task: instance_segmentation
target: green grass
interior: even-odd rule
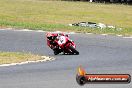
[[[3,27],[23,28],[28,28],[34,30],[38,30],[53,31],[57,30],[64,31],[70,31],[83,32],[102,33],[115,34],[132,35],[132,6],[126,5],[116,4],[118,5],[112,4],[107,4],[80,2],[73,2],[57,1],[53,1],[33,0],[0,0],[0,26]],[[80,22],[82,21],[90,21],[98,23],[100,22],[103,23],[110,25],[114,25],[114,26],[123,28],[124,29],[120,31],[108,29],[103,30],[99,29],[96,29],[94,30],[90,28],[80,27],[69,27],[68,24],[71,23]]]
[[[28,54],[16,52],[0,52],[0,65],[3,64],[17,63],[23,62],[26,61],[33,61],[45,59],[43,58],[42,57],[38,55],[34,55],[29,53]]]

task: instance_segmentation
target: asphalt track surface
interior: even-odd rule
[[[71,39],[73,39],[77,45],[77,50],[79,50],[80,54],[81,55],[60,55],[54,56],[52,50],[49,49],[46,44],[45,33],[43,32],[34,32],[28,31],[30,32],[20,31],[4,30],[0,30],[0,51],[4,51],[25,52],[30,52],[35,54],[46,55],[52,56],[56,58],[56,60],[48,62],[32,63],[23,65],[19,65],[6,67],[0,67],[0,88],[132,88],[132,83],[128,84],[88,84],[83,86],[79,86],[76,82],[75,77],[77,72],[77,68],[80,64],[81,65],[86,69],[87,73],[103,73],[101,74],[108,73],[114,73],[120,74],[118,73],[128,74],[132,75],[132,39],[119,37],[115,36],[106,36],[98,35],[90,34],[92,35],[84,34],[72,34],[70,35]]]

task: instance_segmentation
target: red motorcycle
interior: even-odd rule
[[[71,39],[67,36],[69,35],[65,36],[58,36],[56,40],[55,41],[57,44],[56,48],[58,49],[53,53],[56,55],[62,52],[65,54],[72,54],[79,55],[79,53],[76,49],[76,45],[75,45],[74,41],[70,40]]]

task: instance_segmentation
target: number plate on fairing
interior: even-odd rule
[[[64,36],[60,36],[59,39],[58,44],[61,45],[66,43],[66,38]]]

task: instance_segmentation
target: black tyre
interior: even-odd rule
[[[54,55],[58,55],[59,54],[59,50],[57,49],[52,50],[54,51]]]
[[[54,50],[54,55],[58,55],[59,53],[55,51]]]
[[[54,49],[53,52],[54,50],[54,55],[57,55],[63,51],[60,49]]]
[[[74,54],[79,55],[79,53],[73,46],[69,46],[69,48],[72,52]]]

